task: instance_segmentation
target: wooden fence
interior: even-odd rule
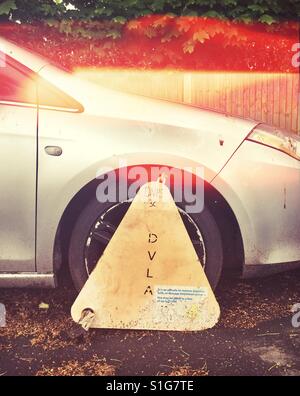
[[[87,78],[104,86],[123,91],[190,104],[223,112],[231,115],[254,119],[260,121],[295,132],[300,134],[300,81],[299,74],[253,73],[200,72],[158,71],[150,71],[103,69],[92,70],[80,70],[76,72],[79,76]]]

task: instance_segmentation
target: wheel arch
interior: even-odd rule
[[[205,200],[217,224],[221,235],[223,247],[223,255],[224,259],[223,268],[225,270],[231,270],[235,272],[239,275],[242,275],[244,264],[244,245],[240,228],[236,217],[232,209],[229,204],[220,192],[212,185],[208,183],[205,183]]]
[[[222,240],[224,261],[224,270],[233,270],[241,274],[243,269],[244,257],[244,251],[241,233],[237,220],[231,208],[223,196],[209,183],[205,181],[205,202],[212,214],[220,231]],[[81,212],[85,206],[92,198],[100,180],[94,179],[80,189],[77,193],[71,200],[64,211],[59,223],[55,237],[54,250],[54,269],[56,273],[62,266],[68,265],[68,251],[72,230]]]

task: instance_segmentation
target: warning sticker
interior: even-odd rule
[[[208,296],[208,287],[201,287],[199,288],[187,286],[155,286],[155,301],[158,303],[172,303],[181,302],[194,303],[198,303],[202,301]]]

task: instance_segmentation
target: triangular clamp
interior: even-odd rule
[[[151,182],[142,186],[132,203],[92,273],[72,306],[71,313],[75,322],[79,322],[85,310],[90,310],[94,315],[91,327],[98,328],[117,328],[159,330],[191,330],[196,331],[213,327],[218,321],[220,314],[220,309],[182,220],[178,210],[169,190],[162,182]]]

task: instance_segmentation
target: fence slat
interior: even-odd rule
[[[300,134],[300,102],[299,98],[300,88],[299,74],[269,73],[237,73],[215,72],[196,72],[190,73],[178,71],[152,71],[101,69],[96,70],[80,70],[76,73],[82,77],[87,78],[101,85],[127,92],[165,99],[177,102],[181,102],[215,110],[237,116],[253,119],[296,132]]]

